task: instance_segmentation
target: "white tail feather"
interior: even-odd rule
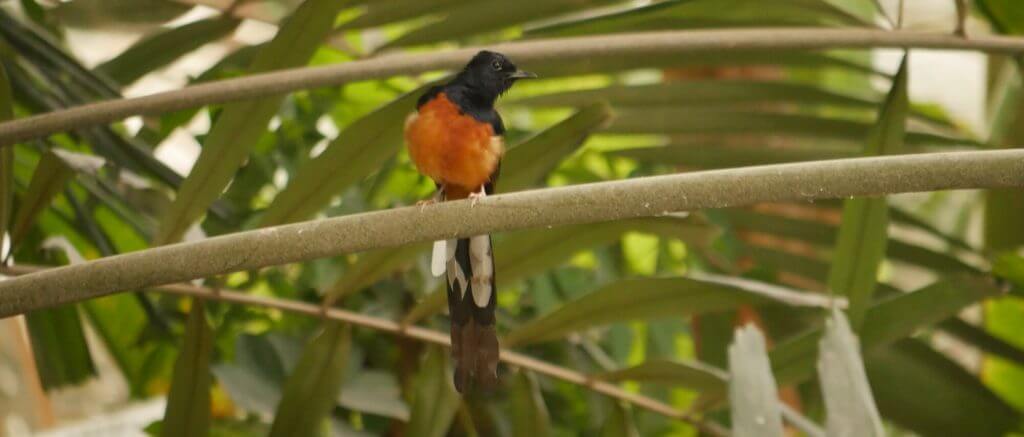
[[[445,274],[448,257],[447,240],[434,241],[431,262],[431,272],[434,277],[439,277]]]

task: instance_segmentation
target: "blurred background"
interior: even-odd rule
[[[301,91],[251,107],[220,105],[123,120],[16,145],[10,170],[14,203],[2,253],[9,265],[53,266],[265,226],[409,205],[432,195],[433,184],[416,173],[402,147],[401,124],[421,90],[446,74],[439,72]],[[0,57],[11,87],[16,118],[95,101],[140,96],[277,68],[342,63],[389,53],[430,51],[516,40],[671,29],[776,27],[871,28],[953,33],[958,23],[956,2],[949,0],[674,0],[652,1],[574,0],[435,0],[352,1],[321,7],[336,16],[319,34],[313,24],[290,46],[274,45],[300,0],[0,0]],[[849,261],[834,250],[844,202],[768,204],[603,224],[496,234],[500,333],[508,334],[519,351],[582,373],[600,375],[679,409],[727,423],[719,387],[670,365],[695,362],[721,372],[733,327],[744,322],[759,325],[774,351],[822,324],[821,312],[768,301],[704,302],[698,296],[665,305],[573,315],[573,304],[593,293],[635,293],[651,287],[686,289],[691,272],[738,277],[809,294],[826,292],[832,266]],[[814,52],[721,52],[654,59],[621,57],[568,64],[519,65],[543,78],[518,84],[500,103],[511,147],[497,189],[502,192],[696,170],[859,156],[903,60],[903,50],[833,50]],[[159,431],[192,300],[142,290],[0,320],[0,436],[148,435]],[[321,433],[333,435],[698,435],[691,425],[628,406],[575,385],[503,365],[503,388],[469,402],[428,381],[447,381],[446,350],[355,326],[344,360],[335,366],[344,378]],[[924,322],[863,357],[876,401],[890,435],[1021,435],[1024,404],[1024,306],[1018,294],[993,291],[950,305],[915,306]],[[878,272],[878,301],[941,284],[951,274],[1024,278],[1024,197],[1018,192],[963,191],[889,196],[886,258]],[[911,50],[907,61],[909,101],[902,154],[1024,145],[1020,65],[1011,59],[966,51]],[[205,312],[211,331],[211,435],[267,435],[285,385],[322,321],[271,309],[207,302]],[[447,331],[438,280],[430,276],[428,244],[227,275],[205,283],[263,296],[318,303],[328,296],[344,309]],[[1024,33],[1024,5],[1014,0],[976,0],[965,20],[967,36]],[[228,147],[241,146],[238,163],[226,163],[231,183],[178,191],[206,147]],[[825,407],[811,367],[780,379],[780,397],[795,411],[820,422]],[[201,221],[168,224],[169,212],[188,195],[210,200]],[[229,119],[244,138],[214,134],[231,111],[250,115]],[[553,314],[577,318],[564,327]]]

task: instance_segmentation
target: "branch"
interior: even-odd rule
[[[844,48],[917,48],[971,50],[998,53],[1024,53],[1024,38],[989,36],[966,39],[947,34],[856,29],[764,28],[760,29],[740,29],[650,32],[533,40],[498,44],[487,47],[508,54],[520,64],[535,67],[627,55],[657,57],[696,52],[745,50],[752,51],[809,50]],[[6,145],[77,128],[110,123],[135,115],[151,115],[237,100],[248,99],[312,88],[338,85],[350,82],[461,67],[481,46],[439,52],[394,54],[329,66],[298,68],[194,85],[182,89],[135,98],[101,102],[34,116],[0,124],[0,145]]]
[[[302,302],[248,294],[243,292],[209,288],[186,284],[172,284],[153,288],[152,291],[184,296],[198,297],[204,299],[242,304],[247,306],[269,308],[287,312],[338,321],[424,342],[450,347],[450,337],[445,333],[416,326],[405,326],[390,320],[334,308],[325,310],[320,306]],[[571,369],[546,362],[502,347],[499,356],[501,361],[579,386],[634,405],[657,414],[692,424],[703,432],[715,436],[725,436],[729,433],[716,424],[702,421],[694,416],[655,399],[636,393],[629,392],[614,384],[594,379],[587,375]],[[17,276],[52,270],[44,267],[20,265],[0,268],[3,274]]]
[[[874,157],[739,168],[650,177],[520,192],[481,198],[474,207],[467,199],[421,207],[408,207],[357,214],[248,231],[93,260],[0,282],[0,318],[128,290],[136,290],[160,285],[374,249],[527,228],[589,223],[663,215],[672,212],[739,206],[762,202],[795,201],[956,189],[1024,187],[1024,149]]]

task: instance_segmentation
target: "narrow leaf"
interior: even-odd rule
[[[442,437],[446,435],[459,407],[460,397],[455,391],[449,377],[450,373],[446,361],[444,351],[437,347],[430,347],[422,364],[414,382],[411,386],[413,390],[413,402],[409,422],[405,430],[406,435],[421,437]]]
[[[788,290],[784,288],[752,281],[703,275],[698,278],[647,278],[620,280],[566,304],[552,312],[524,324],[510,332],[505,340],[508,345],[517,345],[559,338],[571,332],[610,323],[641,319],[646,320],[664,317],[676,317],[699,313],[720,311],[734,308],[741,304],[757,304],[769,302],[781,303],[799,307],[825,307],[829,302],[821,296]]]
[[[828,277],[828,285],[831,293],[848,296],[850,303],[848,311],[852,327],[859,331],[876,286],[878,270],[885,255],[888,232],[888,206],[885,198],[855,198],[845,202],[833,265]],[[904,60],[882,107],[875,127],[871,130],[865,152],[868,156],[900,153],[905,133],[905,123],[908,106],[906,58]]]
[[[172,29],[167,29],[146,37],[136,43],[116,57],[98,66],[96,70],[122,84],[130,84],[147,74],[172,63],[181,57],[209,43],[220,39],[230,34],[240,24],[240,20],[232,17],[217,17],[192,22]]]
[[[597,375],[600,379],[617,382],[622,381],[636,381],[685,387],[702,393],[713,394],[724,394],[727,386],[728,374],[722,369],[696,361],[676,361],[650,360],[636,366],[603,374]]]
[[[26,314],[26,320],[36,364],[43,387],[48,390],[81,383],[97,373],[88,348],[76,304],[59,307]]]
[[[585,107],[563,121],[510,149],[507,155],[502,162],[502,171],[503,175],[498,184],[498,189],[502,192],[511,192],[537,185],[563,160],[577,150],[592,132],[603,126],[613,116],[610,107],[602,103],[596,103]]]
[[[435,84],[432,82],[406,94],[352,123],[333,140],[322,153],[301,167],[283,191],[277,195],[260,220],[260,226],[269,226],[299,221],[310,217],[327,206],[330,200],[375,171],[388,159],[396,154],[403,143],[402,132],[402,120],[415,109],[415,102],[426,89]]]
[[[66,182],[72,176],[73,172],[69,166],[55,154],[51,152],[46,152],[41,157],[30,181],[28,187],[16,211],[10,232],[12,251],[28,233],[39,215],[64,188]]]
[[[305,348],[298,363],[285,384],[281,400],[278,406],[269,436],[274,437],[315,435],[315,431],[321,428],[322,424],[336,403],[342,385],[345,370],[349,363],[349,352],[351,345],[351,325],[336,323],[331,323]]]
[[[511,416],[513,425],[513,437],[544,437],[551,434],[551,422],[547,407],[541,394],[538,382],[533,374],[523,369],[513,378],[512,385],[509,395],[511,399]]]
[[[279,107],[283,96],[275,96],[232,103],[225,105],[204,143],[202,151],[191,172],[182,184],[174,201],[165,213],[158,233],[154,240],[155,245],[177,242],[194,221],[198,219],[220,195],[248,155],[250,150],[265,131],[268,123]],[[305,65],[332,28],[336,15],[346,2],[340,1],[305,1],[285,22],[274,39],[257,53],[249,72],[254,73]]]
[[[0,147],[0,247],[2,247],[10,222],[14,196],[14,147],[12,146]],[[0,123],[14,118],[13,101],[10,84],[2,62],[0,62]],[[6,259],[7,254],[0,248],[0,260]]]
[[[865,364],[868,377],[872,382],[873,393],[880,411],[885,418],[922,436],[1002,436],[1019,428],[1021,414],[991,392],[979,379],[945,356],[919,340],[905,339],[890,347],[865,356]]]
[[[601,428],[601,437],[640,437],[640,433],[637,429],[630,411],[620,404],[615,404],[611,410]]]
[[[211,377],[209,365],[213,347],[213,333],[206,319],[203,299],[192,299],[181,350],[175,363],[161,431],[162,437],[191,436],[201,437],[209,434],[211,401],[210,393]]]
[[[832,314],[826,325],[825,332],[819,347],[818,371],[821,382],[821,388],[827,411],[827,428],[829,436],[852,436],[881,437],[885,436],[884,431],[865,372],[860,352],[860,344],[856,336],[851,330],[848,322],[841,311],[833,309]]]
[[[775,380],[771,372],[764,337],[758,329],[750,324],[736,330],[734,341],[728,350],[730,375],[729,390],[732,422],[732,434],[737,437],[783,437],[780,405]]]
[[[921,329],[952,317],[965,307],[986,298],[999,295],[1000,291],[994,284],[982,277],[969,275],[954,275],[910,293],[899,294],[875,303],[866,311],[861,336],[862,348],[869,352],[885,346],[897,340],[908,336]],[[818,343],[822,335],[821,328],[816,328],[776,344],[771,353],[775,373],[781,383],[801,382],[812,375]]]

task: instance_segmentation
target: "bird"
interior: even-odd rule
[[[415,110],[406,119],[404,130],[405,141],[411,161],[420,173],[433,180],[437,189],[432,199],[420,203],[425,205],[435,202],[469,199],[474,207],[478,199],[493,194],[504,152],[503,136],[505,129],[501,116],[494,107],[496,100],[521,79],[536,78],[535,74],[521,70],[504,55],[496,52],[484,50],[479,52],[447,83],[431,87],[418,99]],[[453,380],[456,390],[463,394],[472,387],[491,388],[497,383],[499,348],[495,327],[496,290],[493,253],[490,234],[434,242],[430,271],[436,276],[446,276],[448,308],[451,319],[451,352],[455,365]]]

